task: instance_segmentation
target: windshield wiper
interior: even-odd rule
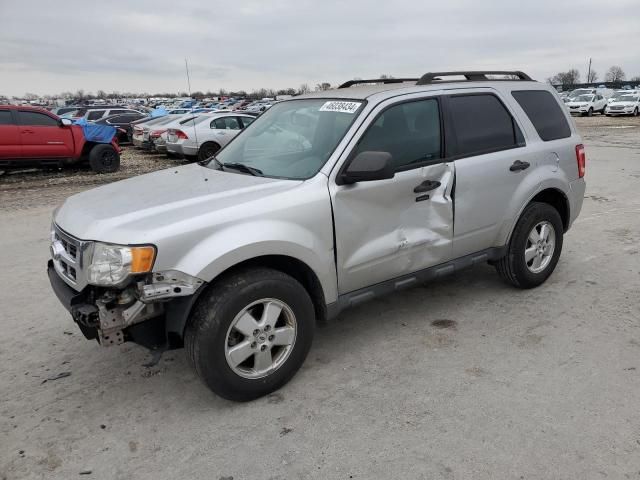
[[[228,168],[243,172],[255,176],[263,176],[263,172],[256,168],[240,163],[228,162],[230,163],[222,163],[216,160],[222,168]]]

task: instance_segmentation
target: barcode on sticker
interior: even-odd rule
[[[328,101],[322,105],[319,111],[323,111],[345,113],[353,114],[357,111],[361,104],[361,102],[341,101]]]

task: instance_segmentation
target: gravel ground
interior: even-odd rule
[[[549,281],[537,289],[519,292],[502,283],[487,264],[347,311],[319,330],[306,363],[290,384],[268,397],[244,405],[227,402],[210,393],[193,374],[182,351],[167,352],[156,366],[146,368],[147,352],[133,344],[107,349],[85,340],[52,293],[43,269],[48,256],[47,235],[52,207],[70,193],[144,171],[172,166],[176,163],[156,156],[125,153],[122,173],[102,177],[86,171],[16,174],[0,177],[0,272],[3,333],[0,340],[0,479],[68,479],[78,477],[104,479],[414,479],[640,479],[640,244],[640,120],[602,117],[576,119],[585,138],[588,159],[587,190],[583,212],[567,236],[561,261]]]
[[[121,167],[119,171],[111,174],[96,174],[87,166],[72,167],[58,170],[40,170],[36,169],[7,171],[0,178],[0,209],[12,210],[36,207],[42,205],[55,205],[62,202],[68,196],[83,190],[107,183],[158,170],[184,164],[183,160],[172,159],[160,154],[145,152],[130,146],[123,146],[123,151],[121,155]]]

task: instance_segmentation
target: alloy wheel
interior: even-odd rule
[[[228,329],[225,342],[225,357],[229,366],[233,372],[242,377],[250,379],[262,378],[271,374],[284,364],[293,349],[297,334],[297,322],[292,310],[288,305],[278,299],[266,298],[254,302],[244,308],[234,319]]]
[[[546,269],[552,260],[555,249],[556,241],[556,235],[554,227],[550,222],[545,220],[536,224],[528,235],[524,252],[526,267],[533,273],[540,273]]]

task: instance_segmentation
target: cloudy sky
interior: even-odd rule
[[[326,81],[335,84],[354,77],[375,77],[382,73],[398,76],[418,76],[427,71],[458,69],[521,69],[540,81],[563,69],[577,68],[585,78],[589,56],[601,80],[610,65],[621,65],[628,77],[640,75],[640,10],[638,0],[620,0],[613,4],[595,0],[540,0],[523,2],[516,0],[456,0],[440,1],[410,0],[376,1],[353,0],[169,1],[165,0],[107,1],[0,0],[0,95],[45,94],[79,90],[155,92],[187,90],[183,58],[189,58],[192,90],[286,88]]]

